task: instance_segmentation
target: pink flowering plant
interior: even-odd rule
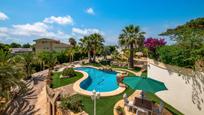
[[[164,46],[166,43],[166,41],[162,38],[157,39],[159,38],[147,38],[146,40],[145,38],[144,45],[147,49],[148,48],[150,55],[152,58],[157,58],[156,52],[156,48],[161,47],[159,46]]]

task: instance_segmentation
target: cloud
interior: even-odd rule
[[[13,25],[10,27],[0,27],[0,41],[2,42],[9,43],[13,41],[23,43],[31,42],[35,39],[42,37],[53,38],[63,41],[67,41],[67,39],[73,35],[69,34],[68,34],[62,31],[58,28],[54,27],[53,23],[56,23],[62,25],[73,24],[73,20],[71,16],[58,17],[52,16],[47,18],[46,18],[42,21],[32,23],[22,24],[17,24]]]
[[[3,20],[7,20],[8,18],[8,16],[2,12],[0,12],[0,21]]]
[[[94,28],[87,28],[83,29],[79,28],[72,28],[72,32],[74,35],[78,34],[84,36],[89,35],[94,33],[98,33],[103,35],[103,32],[98,29]]]
[[[93,15],[96,13],[94,11],[93,8],[88,8],[86,11],[86,13]]]
[[[50,28],[49,26],[41,22],[37,22],[33,24],[14,25],[11,27],[13,27],[12,30],[13,33],[11,33],[15,35],[26,36],[39,35],[43,35],[47,33],[48,33],[48,29]]]
[[[11,43],[13,41],[23,43],[21,42],[28,43],[26,42],[31,42],[35,39],[43,37],[53,38],[64,41],[64,42],[67,41],[68,38],[71,37],[71,34],[64,33],[63,31],[57,30],[53,28],[53,27],[42,22],[35,22],[37,23],[29,24],[13,25],[13,26],[9,28],[5,27],[0,27],[0,41],[8,43],[10,39]]]
[[[60,17],[59,15],[59,17],[53,16],[46,18],[42,21],[45,23],[51,23],[49,24],[56,23],[62,25],[64,25],[73,24],[73,20],[71,16]]]
[[[8,37],[7,32],[8,32],[8,28],[6,27],[0,27],[0,37]]]

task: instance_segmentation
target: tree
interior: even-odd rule
[[[195,59],[191,57],[194,56],[189,54],[190,50],[189,49],[185,49],[181,48],[177,45],[172,45],[170,46],[166,46],[158,47],[156,52],[157,52],[158,55],[159,53],[159,57],[160,61],[161,61],[167,64],[178,65],[176,66],[187,67],[189,68],[193,67],[194,63],[195,63]]]
[[[27,44],[23,44],[22,47],[25,48],[31,48],[31,46],[28,42]]]
[[[143,47],[141,46],[144,40],[144,35],[145,33],[140,31],[140,30],[139,26],[130,25],[126,27],[122,30],[122,32],[119,36],[119,43],[121,47],[123,47],[128,48],[130,52],[129,59],[129,68],[133,68],[134,66],[134,52],[135,48]]]
[[[41,57],[44,63],[48,68],[48,73],[47,82],[49,83],[51,79],[51,70],[55,68],[54,67],[57,62],[57,54],[56,56],[54,52],[43,52],[43,55]]]
[[[3,49],[5,51],[9,51],[9,45],[7,44],[0,43],[0,49]]]
[[[146,40],[145,38],[144,45],[147,49],[148,47],[148,49],[150,56],[150,57],[157,58],[156,49],[157,48],[166,44],[166,41],[165,40],[160,38],[161,39],[153,38],[147,38]]]
[[[7,103],[9,99],[10,100],[13,95],[11,91],[11,89],[17,89],[15,88],[22,89],[20,88],[24,87],[24,83],[21,80],[23,76],[22,69],[17,66],[16,66],[14,58],[12,58],[9,52],[5,51],[2,49],[0,49],[0,98],[1,96],[0,100],[1,102],[1,99],[6,99],[6,101]],[[0,104],[0,110],[6,105],[2,103],[1,103]]]
[[[107,60],[107,55],[110,55],[111,54],[111,50],[110,47],[106,46],[105,45],[102,49],[101,53],[104,57],[104,60]]]
[[[70,63],[71,62],[74,61],[74,57],[75,55],[78,51],[78,47],[74,46],[76,47],[72,47],[67,50],[67,55],[69,58]]]
[[[81,39],[80,38],[80,43],[79,43],[82,48],[83,51],[88,53],[88,58],[90,64],[91,61],[91,56],[92,46],[91,48],[92,44],[90,38],[91,37],[85,36]]]
[[[21,46],[21,44],[15,43],[14,42],[10,44],[10,47],[13,48],[20,48]]]
[[[64,51],[58,52],[57,55],[57,61],[61,64],[69,61],[67,57],[67,51],[66,50]]]
[[[25,53],[21,55],[17,56],[16,55],[16,59],[18,59],[19,63],[22,64],[23,67],[25,71],[26,75],[26,79],[28,79],[32,77],[31,74],[32,76],[33,69],[32,65],[35,61],[36,59],[32,52],[28,52],[30,53]]]
[[[109,47],[110,51],[110,53],[112,53],[116,51],[117,46],[113,45],[110,45],[106,47]]]
[[[75,39],[73,38],[69,38],[69,44],[73,47],[75,47],[77,43]]]
[[[198,18],[193,20],[192,20],[182,25],[178,26],[175,28],[171,29],[167,29],[167,31],[160,34],[160,35],[165,36],[169,36],[172,40],[176,41],[178,45],[182,46],[182,47],[191,49],[193,48],[197,48],[201,47],[204,42],[204,18]]]
[[[80,43],[79,43],[81,46],[83,51],[87,52],[88,54],[89,62],[95,62],[96,53],[100,51],[103,46],[104,39],[103,38],[100,34],[96,33],[90,35],[88,36],[83,37],[85,38],[80,39]],[[92,58],[93,55],[93,60]],[[92,53],[92,57],[91,55]]]
[[[96,57],[96,53],[100,51],[102,48],[103,50],[103,45],[104,39],[100,34],[96,33],[92,34],[89,36],[92,44],[91,43],[92,46],[93,60],[91,61],[95,62]]]
[[[185,50],[183,51],[178,50],[177,52],[179,51],[182,53],[177,53],[178,55],[174,57],[179,58],[180,58],[186,61],[184,65],[187,67],[189,67],[194,68],[196,63],[200,63],[200,64],[204,63],[204,57],[203,55],[201,56],[202,53],[200,53],[198,52],[202,51],[204,44],[204,18],[199,18],[191,20],[190,21],[182,25],[180,25],[175,28],[167,29],[167,31],[160,34],[160,35],[165,36],[169,36],[172,40],[176,41],[176,47],[180,47],[178,48]],[[162,49],[165,50],[167,49]],[[182,64],[181,66],[183,66]]]

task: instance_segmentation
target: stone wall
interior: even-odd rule
[[[196,72],[190,69],[182,68],[175,66],[168,65],[151,60],[149,60],[148,67],[148,76],[154,79],[164,82],[166,86],[169,89],[166,91],[162,91],[155,94],[158,96],[166,102],[174,107],[186,115],[204,115],[204,72]]]

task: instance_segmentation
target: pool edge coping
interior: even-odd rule
[[[74,70],[83,74],[83,77],[75,82],[73,86],[74,91],[78,93],[79,94],[83,95],[90,96],[92,95],[92,91],[85,90],[80,87],[80,83],[83,81],[88,78],[88,73],[85,72],[80,70]],[[120,94],[125,91],[126,88],[124,87],[120,87],[120,86],[115,90],[107,92],[100,92],[100,96],[103,97],[114,96]],[[99,68],[92,66],[80,66],[83,67],[90,67],[94,68],[99,69]]]

